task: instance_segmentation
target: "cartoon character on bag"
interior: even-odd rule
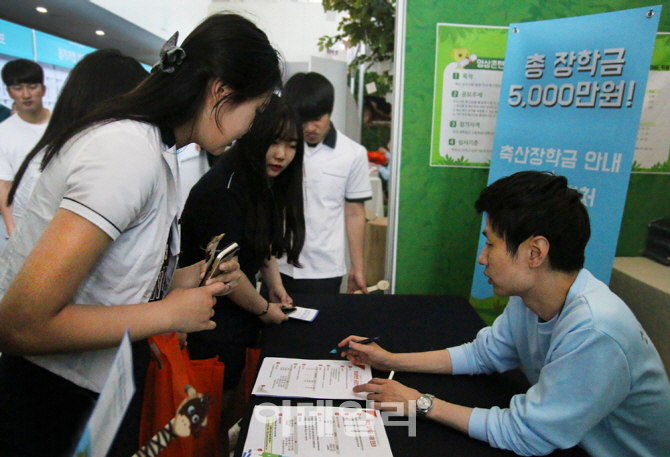
[[[208,393],[203,394],[197,393],[191,385],[186,385],[185,390],[188,396],[180,405],[174,418],[149,441],[149,443],[140,449],[133,457],[155,457],[172,442],[175,437],[186,437],[192,435],[197,438],[200,430],[206,426],[207,422],[207,417],[212,401]]]

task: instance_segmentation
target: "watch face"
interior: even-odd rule
[[[417,407],[420,409],[426,409],[430,407],[432,403],[431,399],[429,397],[423,396],[417,400]]]

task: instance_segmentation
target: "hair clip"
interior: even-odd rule
[[[166,73],[173,73],[176,66],[180,65],[187,55],[182,48],[177,46],[177,43],[179,32],[175,32],[166,42],[161,48],[159,61],[152,66],[152,71],[157,68]]]

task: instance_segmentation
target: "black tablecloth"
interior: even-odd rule
[[[416,352],[442,349],[472,340],[485,324],[466,299],[444,296],[378,295],[293,295],[295,305],[321,310],[313,323],[292,319],[280,325],[266,328],[263,335],[260,366],[264,357],[283,357],[313,359],[340,359],[339,355],[329,353],[344,337],[353,334],[368,337],[380,337],[379,345],[392,352]],[[483,376],[450,376],[396,372],[394,379],[421,392],[430,393],[441,399],[469,407],[507,407],[512,396],[526,391],[530,385],[519,369],[507,373]],[[517,454],[492,448],[487,444],[433,421],[418,419],[415,437],[409,437],[407,426],[387,426],[386,430],[394,457],[430,455],[466,457],[507,456]],[[241,456],[253,406],[266,402],[281,404],[285,398],[252,396],[241,424],[242,428],[235,455]],[[309,399],[291,399],[291,404],[317,402]],[[388,373],[373,371],[374,376],[387,377]]]

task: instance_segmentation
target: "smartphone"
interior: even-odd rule
[[[219,252],[213,251],[208,261],[204,276],[200,284],[202,286],[216,274],[220,264],[229,260],[236,256],[240,248],[236,242],[233,242]]]
[[[206,272],[210,272],[212,264],[220,251],[219,247],[222,243],[222,240],[225,235],[225,232],[219,235],[214,237],[208,244],[205,251],[206,253],[206,264],[205,268]]]

